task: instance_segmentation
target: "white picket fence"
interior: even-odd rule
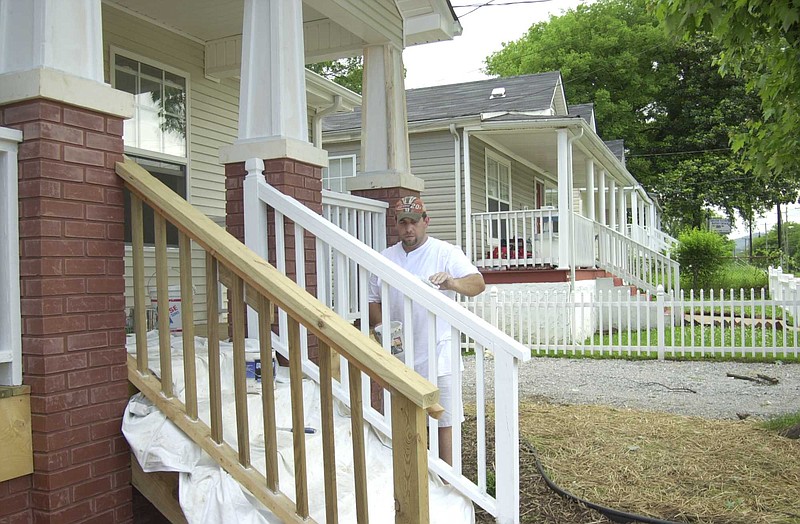
[[[628,288],[572,292],[568,290],[532,291],[499,290],[495,287],[480,296],[462,302],[466,307],[530,349],[533,355],[579,355],[658,358],[711,357],[752,357],[786,359],[800,359],[800,296],[795,285],[768,294],[765,290],[713,291],[706,293],[665,292],[660,285],[655,296],[639,291],[632,295]]]

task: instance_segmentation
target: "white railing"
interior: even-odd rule
[[[510,211],[477,213],[472,215],[472,231],[473,261],[478,267],[494,269],[529,266],[558,266],[558,211],[554,209],[537,209],[533,210]]]
[[[334,224],[380,253],[386,246],[386,216],[388,204],[384,202],[357,196],[322,189],[323,216]]]
[[[0,294],[0,385],[17,386],[22,384],[22,354],[20,304],[19,248],[18,185],[18,144],[23,140],[23,133],[18,130],[0,127],[0,197],[2,201],[0,209],[0,239],[3,244],[2,255],[0,259],[0,280],[2,284]]]
[[[655,251],[663,253],[670,253],[673,248],[679,241],[664,232],[650,227],[644,227],[632,224],[628,224],[627,229],[629,237],[635,241]]]
[[[606,226],[596,223],[594,225],[600,252],[598,258],[600,268],[620,277],[627,283],[638,287],[650,293],[654,293],[658,285],[663,285],[666,290],[679,290],[679,273],[680,265],[669,257],[647,247]]]
[[[476,449],[477,479],[468,479],[461,472],[462,435],[459,423],[453,426],[453,465],[449,466],[438,458],[437,422],[429,418],[430,438],[429,466],[456,489],[497,518],[498,522],[519,522],[519,433],[518,410],[518,364],[530,358],[530,352],[515,340],[436,291],[403,269],[380,256],[373,250],[306,207],[267,184],[262,176],[263,162],[254,159],[247,162],[248,175],[245,180],[245,222],[247,243],[264,258],[270,259],[266,244],[267,231],[274,231],[276,246],[273,255],[278,271],[291,274],[302,287],[306,285],[305,241],[313,236],[317,298],[342,316],[355,316],[360,322],[362,332],[369,333],[367,285],[370,274],[378,275],[382,282],[382,302],[387,306],[391,287],[403,295],[403,343],[407,362],[413,362],[414,350],[428,350],[431,367],[428,376],[437,376],[434,343],[428,348],[413,348],[413,324],[409,321],[413,307],[425,308],[432,326],[439,318],[451,326],[451,361],[460,362],[462,342],[476,348],[476,406],[477,424]],[[368,385],[363,388],[364,417],[380,432],[390,436],[391,413],[386,402],[388,394],[384,393],[383,412],[371,409]],[[496,496],[487,493],[487,474],[492,466],[487,461],[487,435],[494,436]],[[340,386],[349,382],[349,369],[342,365],[340,380],[333,385],[334,394],[345,403],[350,403],[348,388]],[[278,332],[274,342],[278,351],[285,351],[286,314],[278,309]],[[492,385],[485,383],[483,357],[488,351],[494,358],[494,379]],[[494,394],[494,431],[487,431],[486,400]],[[319,381],[318,366],[304,357],[302,370],[313,379]],[[460,366],[453,364],[453,384],[460,388],[462,381]],[[286,251],[297,254],[294,267],[287,268]],[[453,395],[456,405],[444,407],[460,412],[461,395]],[[292,235],[285,232],[287,219],[293,224]],[[303,355],[307,354],[305,333],[302,333]],[[384,348],[389,352],[389,337],[385,337]],[[383,307],[384,317],[388,315],[389,307]],[[349,289],[357,290],[354,299]]]
[[[599,292],[541,291],[499,291],[496,287],[479,297],[462,301],[467,308],[491,322],[527,347],[536,355],[583,355],[629,357],[719,357],[800,358],[800,316],[800,292],[786,288],[783,298],[768,298],[764,290],[715,291],[698,293],[666,292],[660,286],[654,297],[640,291],[632,296],[628,289],[604,290]]]

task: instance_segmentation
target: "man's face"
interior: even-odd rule
[[[410,252],[423,244],[427,238],[428,216],[418,220],[414,220],[410,218],[404,218],[398,221],[396,226],[398,235],[406,252]]]

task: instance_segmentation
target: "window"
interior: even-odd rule
[[[187,89],[186,77],[139,61],[119,54],[114,54],[113,84],[115,88],[135,95],[134,116],[124,123],[124,146],[179,157],[186,157]]]
[[[176,193],[185,198],[187,194],[187,97],[188,75],[159,66],[146,63],[142,60],[113,52],[112,83],[115,88],[134,95],[134,116],[124,122],[124,141],[126,152],[130,157]],[[155,240],[153,231],[154,217],[152,209],[145,205],[143,220],[145,244],[153,245]],[[130,194],[125,191],[125,242],[131,242],[130,207]],[[178,231],[173,225],[167,225],[167,245],[178,246]]]
[[[346,188],[346,179],[356,175],[356,155],[349,155],[345,156],[329,157],[329,168],[323,169],[322,180],[322,188],[329,190],[342,193],[349,193]]]
[[[502,211],[509,211],[511,199],[511,187],[510,164],[493,155],[487,151],[486,162],[487,211],[491,212]],[[506,238],[506,221],[493,221],[492,230],[492,236],[496,238]]]

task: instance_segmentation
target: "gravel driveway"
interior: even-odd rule
[[[762,363],[606,360],[535,357],[520,366],[520,399],[541,398],[557,403],[576,404],[594,404],[720,419],[735,419],[740,414],[763,419],[776,415],[800,411],[800,363]],[[474,402],[475,356],[464,357],[464,402]],[[752,377],[759,374],[778,379],[775,385],[727,377],[728,373]],[[489,357],[486,361],[487,391],[493,391],[493,362]]]

